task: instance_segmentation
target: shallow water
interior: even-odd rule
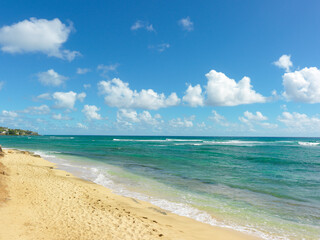
[[[214,225],[229,227],[259,235],[266,239],[320,239],[320,139],[312,138],[286,138],[192,137],[141,137],[99,136],[46,136],[16,137],[0,136],[0,144],[7,147],[36,151],[49,160],[58,163],[59,167],[74,173],[78,176],[95,182],[113,189],[116,193],[148,201],[172,212]]]

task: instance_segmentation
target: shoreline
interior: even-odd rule
[[[6,172],[0,176],[0,186],[6,185],[3,191],[7,191],[7,197],[0,199],[0,239],[258,239],[258,238],[235,230],[212,226],[189,218],[176,215],[151,204],[143,201],[114,194],[111,190],[95,183],[80,179],[65,171],[56,169],[54,164],[40,157],[24,151],[5,149],[5,156],[0,158],[1,166],[0,173]]]

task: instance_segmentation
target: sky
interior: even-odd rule
[[[274,0],[267,1],[237,0],[170,1],[158,0],[130,1],[29,1],[1,0],[0,8],[0,126],[32,130],[44,134],[140,135],[239,136],[291,136],[316,137],[320,135],[320,26],[320,1]]]

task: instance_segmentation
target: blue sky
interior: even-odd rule
[[[320,73],[319,57],[320,27],[320,1],[171,1],[150,0],[146,1],[35,1],[1,1],[0,13],[0,125],[35,130],[42,134],[120,134],[163,135],[262,136],[319,136]]]

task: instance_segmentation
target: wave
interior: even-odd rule
[[[55,154],[59,154],[62,152],[54,151],[44,151],[38,150],[33,152],[35,153],[33,154],[39,155],[43,158],[48,160],[51,161],[51,160],[56,158]]]
[[[127,142],[166,142],[166,140],[152,139],[113,139],[113,141],[117,141],[122,142],[120,141]]]
[[[320,145],[320,143],[318,142],[298,142],[299,145],[304,146],[316,146]]]
[[[158,139],[113,139],[113,141],[118,141],[122,142],[120,141],[129,142],[127,141],[134,142],[203,142],[203,140],[197,139],[168,139],[168,138],[164,140]]]
[[[265,144],[268,142],[256,141],[251,141],[235,140],[229,140],[227,141],[204,141],[205,144],[212,145],[228,145],[245,146],[251,146]]]
[[[168,139],[167,137],[166,141],[167,141],[171,142],[169,141],[180,142],[202,142],[205,140],[197,139]]]
[[[53,136],[49,136],[49,139],[55,139],[59,140],[64,139],[74,139],[74,137],[63,137]]]
[[[253,146],[270,145],[276,145],[281,144],[285,145],[296,144],[296,142],[294,141],[261,141],[239,140],[219,140],[197,139],[179,139],[175,138],[157,139],[122,139],[114,138],[113,141],[124,142],[152,142],[167,143],[171,143],[176,146],[181,146],[188,145],[197,146],[216,145],[220,145],[241,146],[245,146],[249,147]],[[161,146],[163,145],[158,145]]]
[[[202,140],[200,141],[192,141],[196,143],[189,142],[175,143],[174,144],[174,145],[179,146],[187,145],[200,146],[216,145],[235,146],[248,146],[275,145],[281,142],[275,142],[257,141],[249,141],[237,140],[219,141],[208,141]]]
[[[70,162],[70,160],[58,158],[52,154],[60,152],[48,151],[43,151],[35,151],[35,153],[50,161],[57,163],[59,168],[70,172],[75,175],[87,180],[90,180],[98,184],[111,189],[115,193],[127,197],[131,197],[139,200],[148,202],[165,210],[176,214],[182,216],[191,218],[195,220],[215,226],[227,228],[259,236],[264,239],[288,239],[284,237],[274,237],[266,234],[256,229],[252,226],[241,226],[230,223],[226,223],[222,221],[214,219],[210,214],[205,211],[196,208],[186,203],[180,202],[175,202],[160,198],[150,196],[140,193],[131,191],[123,184],[115,183],[107,171],[107,167],[99,167],[85,164]]]
[[[93,182],[108,188],[112,190],[116,194],[148,202],[156,206],[175,214],[193,219],[197,221],[219,227],[227,228],[250,234],[261,237],[263,239],[288,239],[283,237],[274,237],[266,234],[248,226],[240,226],[232,224],[227,224],[221,221],[218,221],[212,217],[209,213],[191,206],[189,204],[183,203],[174,202],[164,199],[149,196],[141,193],[129,191],[125,186],[120,186],[119,184],[115,184],[109,175],[105,172],[103,173],[96,168],[91,168],[91,173],[96,176]]]
[[[193,145],[197,146],[204,145],[248,145],[252,146],[253,145],[270,144],[269,142],[257,141],[253,141],[235,140],[219,141],[211,140],[213,141],[208,141],[200,139],[172,139],[168,138],[164,140],[156,139],[113,139],[113,141],[117,141],[122,142],[120,141],[129,142],[127,141],[134,142],[173,142],[175,146],[176,145]],[[175,143],[175,142],[179,142],[180,143]]]

